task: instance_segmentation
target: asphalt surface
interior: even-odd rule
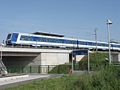
[[[24,84],[28,83],[33,80],[38,80],[43,79],[54,78],[64,76],[61,74],[28,74],[28,76],[26,77],[15,78],[7,80],[8,79],[4,80],[1,80],[0,83],[0,90],[5,88],[12,87]],[[2,79],[1,77],[0,79]],[[14,76],[13,75],[13,77],[14,77]],[[4,76],[4,78],[5,78],[5,77]],[[7,77],[6,76],[6,78],[7,78]]]

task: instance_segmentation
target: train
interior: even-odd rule
[[[38,35],[34,34],[26,33],[12,32],[14,33],[9,33],[7,36],[6,42],[6,46],[24,46],[39,47],[49,47],[56,48],[54,47],[61,48],[78,48],[82,49],[80,48],[85,49],[96,49],[97,46],[97,49],[106,50],[108,50],[108,43],[106,42],[97,41],[97,44],[96,41],[89,40],[77,39],[73,38],[59,37],[52,36]],[[111,49],[114,50],[120,50],[120,44],[116,43],[111,43]]]

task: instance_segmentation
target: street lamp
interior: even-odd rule
[[[108,46],[109,52],[109,64],[111,64],[111,52],[110,48],[111,50],[110,39],[110,26],[112,23],[112,21],[108,19],[107,20],[106,24],[107,24],[108,36],[108,40],[109,48]]]

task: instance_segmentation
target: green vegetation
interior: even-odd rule
[[[90,54],[90,70],[95,71],[97,71],[103,68],[108,65],[108,60],[105,60],[108,58],[108,54],[106,53],[94,53]],[[88,61],[87,57],[84,57],[79,63],[80,70],[87,70],[87,66],[88,62],[87,59]]]
[[[62,65],[59,65],[55,67],[50,71],[48,72],[51,73],[64,74],[68,74],[71,68],[71,64],[66,64]]]
[[[22,85],[16,87],[5,89],[6,90],[120,90],[120,66],[108,65],[108,63],[105,59],[107,56],[107,54],[104,54],[98,53],[96,54],[92,54],[90,55],[91,65],[90,65],[93,72],[91,73],[87,73],[80,75],[64,75],[64,76],[59,78],[55,78],[44,80],[40,80],[34,81],[28,84]],[[83,63],[79,62],[79,65],[81,65],[85,66],[86,60],[82,60]],[[62,68],[68,66],[66,65],[62,65],[58,68]],[[65,72],[68,70],[64,69],[66,70],[62,70],[59,72]],[[54,70],[56,71],[58,70],[55,66]]]
[[[90,55],[90,70],[93,71],[97,71],[103,68],[108,65],[108,61],[106,60],[105,60],[108,56],[108,54],[106,53],[93,53],[91,54]],[[65,64],[63,65],[59,65],[55,67],[50,71],[48,72],[51,73],[66,74],[68,74],[70,70],[72,65],[70,64]],[[74,69],[77,70],[87,70],[88,66],[87,68],[88,64],[88,58],[86,55],[81,61],[75,64],[74,65]]]

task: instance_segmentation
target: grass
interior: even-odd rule
[[[50,79],[45,80],[33,81],[33,82],[28,84],[22,85],[16,87],[5,89],[6,90],[120,90],[120,67],[110,66],[106,66],[105,68],[97,72],[90,74],[85,74],[80,76],[72,75],[64,75],[63,77]]]

